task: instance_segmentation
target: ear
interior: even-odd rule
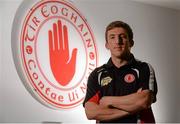
[[[108,50],[109,49],[109,45],[106,41],[105,46]]]
[[[131,51],[131,48],[133,47],[128,47],[128,50]]]
[[[130,42],[130,47],[133,47],[134,43],[134,41],[132,39]]]

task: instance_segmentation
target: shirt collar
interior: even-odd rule
[[[136,63],[136,62],[135,58],[133,54],[132,55],[131,53],[130,58],[127,64],[123,66],[131,65],[135,63]],[[113,63],[111,58],[110,58],[107,63],[107,64],[104,65],[109,68],[114,67],[116,67]]]

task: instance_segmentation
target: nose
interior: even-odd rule
[[[118,37],[118,43],[119,45],[123,45],[123,40],[120,34]]]

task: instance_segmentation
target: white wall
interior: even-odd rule
[[[2,15],[1,17],[2,13],[1,6],[0,4],[0,45],[2,45],[2,36],[1,31],[2,33],[2,27],[1,29],[2,25],[2,20],[1,22],[2,18]],[[0,46],[0,80],[2,79],[2,50]],[[2,93],[0,93],[0,111],[3,111],[2,110],[2,104],[3,106],[2,101]],[[3,114],[4,113],[0,112],[0,121],[1,119],[3,115]],[[3,86],[0,86],[0,90],[3,89],[1,87]],[[1,82],[3,81],[0,81],[0,85],[1,85]]]
[[[178,50],[179,50],[180,50],[180,35],[177,36],[179,36],[178,39],[179,43],[178,41]],[[178,34],[180,34],[180,23],[178,25]],[[178,122],[180,122],[180,109],[178,115],[179,119],[178,117]],[[178,57],[178,63],[180,63],[180,54],[176,57]],[[180,11],[179,10],[178,22],[180,22]],[[179,84],[180,80],[180,76],[178,79],[178,84],[179,86],[177,87],[180,87],[180,82]],[[179,69],[178,74],[180,74],[180,66],[178,66],[178,71]],[[178,105],[180,105],[180,99],[177,100],[179,100]],[[180,53],[179,51],[178,51],[179,53]],[[178,94],[178,93],[177,92],[177,94]]]
[[[99,52],[99,66],[109,59],[109,53],[104,47],[104,33],[105,27],[109,22],[120,19],[128,23],[132,26],[134,33],[135,47],[134,45],[133,52],[137,58],[150,63],[154,67],[158,83],[159,93],[158,91],[157,101],[153,106],[153,108],[157,122],[180,122],[180,110],[178,101],[179,97],[179,87],[180,89],[179,81],[180,67],[178,64],[178,57],[180,63],[180,57],[178,53],[180,48],[180,39],[178,31],[180,32],[180,16],[180,12],[173,10],[129,1],[111,0],[73,0],[75,5],[87,19],[94,33],[96,39]],[[16,11],[22,0],[11,1],[1,0],[0,3],[0,122],[41,122],[45,121],[60,122],[90,122],[94,123],[94,121],[88,121],[85,116],[82,105],[72,110],[66,111],[59,111],[50,109],[42,105],[33,98],[28,92],[23,85],[17,74],[13,61],[11,50],[11,29],[14,16]]]

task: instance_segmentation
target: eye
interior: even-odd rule
[[[123,39],[127,39],[127,35],[123,35],[125,34],[121,35],[122,40]]]
[[[116,37],[114,36],[109,36],[109,39],[114,39]]]

